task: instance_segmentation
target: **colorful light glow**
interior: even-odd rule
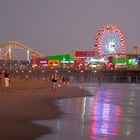
[[[109,55],[125,54],[126,50],[126,44],[125,40],[124,35],[118,27],[114,25],[107,25],[103,27],[98,31],[95,41],[95,49],[98,56],[99,57],[101,58],[106,57]]]
[[[92,140],[99,136],[101,137],[106,135],[113,136],[117,136],[119,133],[119,127],[120,117],[122,112],[121,107],[116,105],[110,104],[111,100],[112,99],[108,98],[104,101],[100,98],[100,95],[104,93],[99,93],[99,94],[96,99],[93,105],[93,108],[91,116],[92,116],[90,124],[90,130],[91,138]]]

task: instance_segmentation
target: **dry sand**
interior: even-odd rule
[[[36,125],[31,123],[31,120],[52,119],[60,116],[62,112],[60,111],[58,107],[53,104],[53,100],[57,99],[75,97],[87,96],[88,94],[84,90],[73,87],[72,88],[68,87],[62,87],[58,88],[56,92],[53,92],[51,83],[49,81],[33,80],[26,81],[26,80],[15,79],[11,79],[10,83],[10,87],[6,89],[3,84],[3,82],[0,88],[0,140],[32,140],[39,136],[42,134],[52,133],[51,132],[50,128],[45,127]]]

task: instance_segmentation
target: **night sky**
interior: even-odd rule
[[[133,53],[133,46],[140,46],[140,0],[0,0],[0,44],[4,43],[8,41],[15,40],[20,42],[35,50],[40,52],[46,55],[51,55],[67,53],[72,50],[93,50],[93,46],[95,37],[99,28],[107,24],[114,24],[118,26],[122,30],[125,35],[128,53]],[[139,52],[140,54],[140,47]]]

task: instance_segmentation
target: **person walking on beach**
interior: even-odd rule
[[[27,74],[25,77],[26,81],[30,80],[29,79],[29,76]]]
[[[61,79],[63,86],[66,84],[66,79],[63,75]]]
[[[57,84],[58,78],[58,77],[55,71],[52,75],[51,79],[52,81],[53,86],[53,90],[56,91]]]
[[[4,80],[6,89],[7,88],[10,86],[10,75],[8,71],[6,69],[4,73]]]

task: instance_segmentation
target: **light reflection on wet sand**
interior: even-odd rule
[[[103,84],[99,86],[95,84],[82,84],[77,86],[81,87],[79,88],[84,88],[90,92],[94,96],[72,99],[66,99],[57,101],[57,105],[60,106],[64,114],[62,117],[54,120],[44,120],[36,121],[34,122],[40,125],[49,126],[54,132],[48,135],[43,135],[35,140],[44,140],[48,139],[57,140],[139,140],[140,134],[139,132],[140,128],[140,92],[139,94],[140,88],[140,84]]]

